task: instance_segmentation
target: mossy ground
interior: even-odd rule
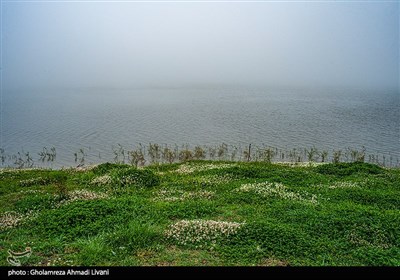
[[[18,259],[24,266],[103,266],[255,266],[400,266],[400,169],[383,169],[368,163],[347,163],[293,166],[283,164],[193,161],[187,163],[154,165],[139,169],[127,165],[105,164],[82,171],[73,169],[61,170],[0,170],[0,266],[10,266],[7,261],[8,251],[21,252],[30,246],[32,255]]]

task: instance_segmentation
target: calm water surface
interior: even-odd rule
[[[43,147],[56,147],[57,154],[56,166],[64,166],[77,165],[74,161],[74,153],[84,148],[91,162],[101,162],[113,159],[112,148],[120,144],[128,150],[140,143],[146,144],[151,143],[165,144],[216,145],[223,142],[235,145],[262,144],[283,149],[315,147],[328,150],[365,147],[368,153],[377,153],[395,158],[400,158],[400,101],[398,92],[329,91],[283,90],[278,91],[258,89],[150,89],[108,90],[4,91],[2,98],[2,117],[1,146],[8,155],[21,151],[29,151],[35,159]]]

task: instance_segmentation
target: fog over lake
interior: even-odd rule
[[[365,147],[367,152],[400,158],[399,21],[399,2],[215,2],[145,2],[1,1],[1,129],[0,146],[9,156],[23,150],[35,155],[45,147],[57,149],[57,165],[75,165],[74,153],[84,147],[92,162],[113,160],[112,148],[120,144],[128,150],[141,143],[205,145],[217,145],[223,142],[233,145],[263,144],[282,149],[315,147],[328,150]]]

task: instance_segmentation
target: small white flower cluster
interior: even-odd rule
[[[220,164],[214,163],[216,164],[208,164],[196,165],[184,164],[180,165],[178,169],[174,170],[174,172],[181,174],[189,174],[195,172],[203,171],[207,170],[220,169],[228,168],[238,165],[233,163],[225,164]]]
[[[17,173],[21,172],[21,169],[4,168],[0,168],[0,179],[4,179],[2,178],[7,177],[9,179],[15,179],[17,174]]]
[[[38,190],[24,190],[19,192],[22,194],[35,194],[44,193],[44,191]]]
[[[2,214],[0,214],[0,230],[3,230],[15,227],[24,222],[28,220],[31,220],[36,218],[39,212],[35,210],[32,209],[25,213],[24,214],[13,211],[6,212]]]
[[[99,186],[103,186],[108,185],[112,183],[112,179],[111,176],[107,175],[102,175],[104,176],[99,176],[93,179],[90,184],[92,185]]]
[[[36,210],[33,209],[24,214],[19,213],[14,211],[11,211],[0,214],[0,230],[5,230],[17,226],[21,221],[34,218],[38,213]],[[53,207],[59,207],[77,200],[86,200],[103,199],[108,197],[108,195],[101,193],[94,192],[85,190],[76,190],[68,193],[68,198],[54,205]],[[41,191],[32,190],[28,192],[31,193],[41,193]],[[25,193],[28,193],[26,190]]]
[[[315,167],[329,163],[327,162],[275,162],[274,164],[286,166],[291,167]]]
[[[94,165],[83,166],[75,167],[77,168],[72,168],[72,171],[83,172],[89,171],[93,169],[99,165],[97,164],[92,164]]]
[[[91,200],[108,198],[108,195],[103,193],[94,192],[86,190],[76,190],[69,193],[68,192],[68,197],[67,199],[62,201],[57,205],[58,207],[62,205],[68,204],[74,201],[81,200]]]
[[[364,238],[357,232],[355,228],[354,228],[348,233],[347,237],[350,242],[351,243],[360,246],[376,247],[384,249],[388,249],[391,247],[386,236],[382,230],[374,230],[368,229],[368,230],[372,235],[374,237],[372,242],[369,241]],[[364,230],[368,228],[367,227],[363,226]]]
[[[144,182],[143,178],[142,178],[136,174],[127,174],[129,175],[124,175],[120,177],[119,178],[120,183],[123,185],[142,184]]]
[[[24,217],[23,215],[13,211],[9,211],[11,212],[6,212],[0,215],[0,230],[3,230],[11,228],[17,226],[21,221]]]
[[[340,182],[336,182],[333,184],[328,186],[328,188],[332,189],[341,188],[355,188],[360,187],[359,184],[358,184],[354,182],[342,181],[338,181]]]
[[[180,190],[169,190],[165,189],[159,191],[154,199],[154,200],[172,202],[177,201],[181,201],[197,199],[210,199],[214,196],[215,192],[209,191],[187,191],[187,192]]]
[[[12,173],[15,173],[15,170],[20,170],[18,169],[2,168],[0,168],[0,175]]]
[[[178,169],[174,170],[174,172],[181,174],[189,174],[194,172],[195,170],[196,169],[192,166],[185,164],[181,165],[180,165]]]
[[[73,264],[73,260],[66,260],[60,257],[56,257],[48,260],[45,260],[40,263],[40,265],[51,266],[72,266]]]
[[[175,241],[181,245],[186,245],[190,244],[199,247],[209,244],[213,245],[222,237],[228,237],[236,233],[240,227],[244,225],[244,223],[207,220],[181,220],[169,226],[169,227],[165,232],[166,237],[171,239]]]
[[[308,202],[315,204],[317,203],[317,196],[312,194],[310,199],[307,199],[308,193],[305,192],[305,197],[298,193],[290,191],[286,186],[281,183],[276,183],[265,181],[267,182],[243,184],[240,188],[235,189],[235,191],[248,192],[253,192],[262,196],[276,196],[284,199]]]
[[[28,187],[34,185],[44,185],[48,183],[50,181],[47,179],[45,179],[41,177],[36,177],[38,178],[34,178],[23,180],[22,179],[19,183],[20,186],[24,187]]]
[[[106,198],[109,196],[103,193],[94,192],[86,190],[76,190],[69,193],[69,199],[70,201],[81,200],[86,200],[101,199]]]

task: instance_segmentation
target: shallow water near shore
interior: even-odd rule
[[[399,131],[400,109],[399,92],[328,90],[282,90],[235,88],[164,88],[152,89],[147,88],[122,90],[108,89],[11,91],[3,92],[1,146],[8,155],[23,151],[30,152],[35,159],[43,147],[56,147],[57,155],[54,166],[76,166],[74,154],[84,148],[90,163],[113,161],[113,151],[119,144],[127,150],[132,149],[140,143],[147,145],[153,143],[175,145],[217,145],[223,143],[231,145],[265,145],[281,149],[308,148],[312,146],[331,152],[335,149],[344,149],[348,147],[359,149],[364,146],[368,154],[378,154],[394,161],[400,157],[400,135]]]

